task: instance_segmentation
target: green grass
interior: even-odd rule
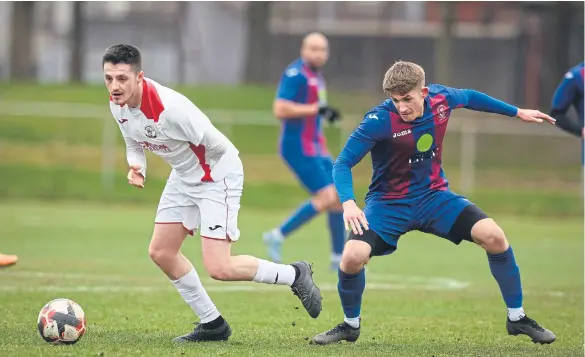
[[[54,117],[0,115],[0,199],[88,200],[95,201],[156,203],[170,168],[161,160],[148,153],[148,189],[141,192],[132,189],[125,184],[125,175],[127,168],[122,140],[115,122],[111,119],[104,98],[105,89],[99,86],[0,84],[0,103],[49,101],[96,104],[104,108],[88,114],[104,119],[82,119],[66,117],[68,106],[48,113]],[[467,195],[490,214],[509,214],[529,216],[583,216],[581,172],[577,155],[568,155],[566,138],[546,137],[479,135],[478,140],[474,182],[475,190]],[[279,129],[276,125],[249,125],[242,122],[251,119],[261,122],[275,122],[268,110],[274,93],[271,86],[231,87],[206,87],[179,88],[210,113],[218,128],[224,132],[240,150],[245,169],[246,181],[243,203],[252,207],[267,209],[292,208],[308,197],[276,152]],[[459,167],[461,156],[461,134],[452,131],[445,139],[443,161],[452,188],[461,193],[462,175]],[[101,179],[104,129],[115,142],[110,152],[115,166],[116,175],[113,189],[103,189]],[[344,134],[338,128],[326,127],[325,132],[332,155],[336,156],[355,122],[353,118],[344,118]],[[332,93],[332,100],[337,100],[349,110],[360,112],[376,101],[369,97]],[[367,156],[353,171],[357,196],[363,197],[371,176],[370,160]]]
[[[263,111],[271,107],[275,95],[276,83],[272,85],[249,85],[236,87],[232,86],[210,85],[196,87],[190,86],[171,86],[195,102],[201,109],[215,109],[220,108],[228,110],[258,110]],[[80,103],[106,105],[108,98],[108,92],[104,85],[78,85],[66,83],[54,84],[0,83],[0,100],[6,101],[57,102]],[[382,93],[376,94],[342,93],[333,91],[328,93],[328,98],[331,104],[336,106],[346,113],[362,113],[377,105],[383,97]]]
[[[85,171],[75,166],[61,166],[39,167],[17,164],[10,165],[0,164],[0,199],[40,199],[52,201],[67,200],[76,200],[117,203],[157,203],[166,182],[166,175],[153,175],[148,177],[145,190],[138,190],[128,185],[125,177],[126,169],[121,169],[115,174],[113,188],[103,189],[99,172]],[[583,218],[583,206],[582,199],[574,193],[561,190],[538,192],[531,189],[502,188],[496,189],[483,186],[467,196],[490,215],[509,214],[524,216],[553,217],[559,218],[569,216],[576,218]],[[244,158],[246,178],[242,200],[243,204],[262,209],[292,209],[308,198],[308,194],[299,186],[290,174],[284,180],[253,178],[256,172],[250,172]],[[368,187],[364,177],[355,184],[356,196],[361,203]]]
[[[583,355],[583,232],[581,219],[539,219],[500,215],[495,217],[506,232],[515,250],[522,274],[526,309],[530,316],[557,333],[558,340],[549,346],[533,345],[528,339],[507,336],[505,332],[505,309],[496,284],[490,274],[484,251],[470,244],[455,246],[443,240],[419,233],[410,233],[402,238],[398,251],[391,256],[372,259],[367,275],[368,285],[364,298],[362,335],[356,345],[311,346],[306,339],[331,327],[340,321],[342,314],[335,286],[336,274],[328,271],[328,239],[324,218],[320,217],[292,236],[285,246],[285,260],[306,259],[314,263],[316,280],[323,290],[324,306],[321,316],[315,320],[308,317],[292,294],[285,287],[240,283],[219,283],[207,278],[201,264],[199,238],[189,239],[182,250],[195,264],[213,300],[232,326],[233,334],[229,342],[174,347],[168,340],[188,331],[196,319],[169,282],[147,257],[147,250],[156,204],[128,205],[102,205],[68,202],[52,203],[6,201],[0,204],[0,246],[3,252],[19,254],[20,260],[16,266],[0,270],[0,351],[6,356],[218,356],[354,356],[358,354],[388,356],[577,356]],[[35,328],[38,311],[47,301],[59,297],[72,298],[84,308],[88,322],[88,334],[75,346],[51,346],[42,341]],[[265,256],[260,237],[262,231],[278,224],[288,212],[277,210],[258,210],[244,204],[240,213],[241,240],[234,245],[234,252]],[[221,289],[228,286],[253,289],[229,292]],[[462,284],[448,289],[441,278]]]

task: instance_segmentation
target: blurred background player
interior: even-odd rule
[[[556,119],[558,126],[567,132],[579,137],[585,138],[584,117],[584,62],[583,62],[570,69],[565,75],[555,91],[553,96],[550,115]],[[572,106],[578,115],[576,119],[568,115],[568,111]]]
[[[390,97],[365,115],[360,125],[351,135],[335,163],[333,174],[335,185],[344,209],[344,223],[351,230],[339,268],[338,290],[345,317],[343,322],[332,329],[314,337],[313,342],[320,344],[336,343],[342,340],[356,341],[360,335],[361,305],[365,284],[364,267],[372,257],[390,254],[396,250],[399,238],[412,229],[436,235],[459,245],[464,240],[475,243],[485,249],[491,272],[498,284],[508,310],[506,328],[510,335],[529,335],[535,343],[552,343],[556,337],[552,332],[541,327],[524,313],[522,288],[519,269],[513,251],[500,227],[472,202],[450,190],[442,167],[443,141],[451,113],[454,109],[463,107],[472,110],[517,117],[526,122],[549,122],[554,124],[554,119],[536,110],[520,109],[477,91],[466,89],[457,89],[435,84],[425,87],[425,72],[419,65],[409,62],[397,62],[386,72],[383,82],[383,91]],[[372,183],[366,197],[364,212],[356,205],[351,170],[370,151],[374,171]]]
[[[18,261],[18,257],[15,255],[8,255],[0,253],[0,267],[5,267],[13,265]]]
[[[328,221],[331,238],[331,268],[337,270],[346,237],[343,225],[342,209],[333,185],[332,174],[332,159],[328,151],[323,133],[323,120],[334,122],[340,118],[339,112],[327,105],[325,80],[320,70],[328,60],[328,41],[325,36],[319,33],[310,33],[302,40],[301,56],[287,67],[281,78],[273,108],[274,115],[282,121],[282,127],[280,141],[280,156],[304,187],[313,197],[305,202],[279,227],[264,233],[263,238],[268,250],[268,254],[272,260],[278,262],[282,261],[281,250],[284,239],[321,212],[328,211]]]
[[[188,98],[143,76],[141,52],[135,46],[121,44],[108,47],[102,59],[105,83],[110,94],[110,108],[125,141],[128,166],[128,183],[139,188],[144,188],[147,163],[144,149],[149,150],[169,164],[172,169],[159,202],[149,253],[152,260],[171,280],[185,301],[202,321],[191,333],[175,338],[176,342],[190,342],[228,340],[232,331],[208,295],[194,266],[180,251],[186,236],[199,229],[201,237],[203,264],[212,279],[224,281],[254,281],[259,283],[287,285],[300,300],[311,317],[316,318],[321,310],[321,295],[312,278],[312,269],[306,261],[287,265],[278,264],[247,255],[231,255],[231,244],[239,239],[238,216],[243,188],[243,166],[236,148]]]
[[[584,100],[584,61],[569,70],[565,75],[560,83],[555,90],[552,101],[550,115],[556,119],[559,126],[565,131],[582,138],[581,149],[582,165],[585,165],[585,151]],[[576,110],[577,119],[567,113],[572,106]],[[582,180],[584,176],[584,171],[582,171]]]

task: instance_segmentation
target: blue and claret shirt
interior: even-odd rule
[[[565,75],[563,79],[555,91],[553,97],[551,110],[554,114],[555,111],[564,114],[559,116],[558,117],[558,124],[562,127],[576,135],[581,137],[581,131],[584,125],[584,62],[582,62],[569,70]],[[579,127],[563,122],[569,119],[564,117],[568,110],[572,105],[577,112],[579,121]]]
[[[325,138],[323,134],[322,123],[321,119],[319,115],[297,118],[282,118],[282,123],[280,141],[280,152],[284,155],[290,154],[295,155],[300,155],[308,157],[328,156]],[[277,99],[282,99],[302,104],[310,104],[319,103],[324,105],[327,101],[326,96],[326,83],[321,73],[315,71],[308,66],[300,59],[298,59],[290,64],[283,73],[277,91]]]
[[[453,110],[461,107],[473,110],[500,114],[512,117],[516,116],[518,108],[493,98],[483,93],[467,89],[458,89],[435,84],[428,86],[429,94],[424,100],[424,114],[410,123],[403,121],[392,101],[388,99],[365,114],[361,123],[351,135],[335,163],[333,170],[333,179],[342,203],[348,200],[355,199],[353,189],[351,169],[370,151],[373,166],[372,181],[365,201],[372,199],[392,199],[418,197],[431,190],[448,190],[448,183],[442,167],[443,143],[449,119]]]

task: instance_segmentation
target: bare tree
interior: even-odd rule
[[[455,9],[456,3],[448,1],[441,3],[441,10],[442,12],[441,17],[442,21],[441,24],[440,34],[435,43],[435,69],[436,75],[435,82],[439,83],[443,83],[447,85],[450,81],[450,74],[451,62],[450,58],[452,53],[453,31],[453,28],[455,24]]]
[[[247,10],[248,24],[248,52],[246,56],[246,65],[245,78],[246,82],[261,82],[264,78],[264,72],[268,65],[269,58],[265,54],[270,52],[270,48],[271,35],[269,29],[269,24],[272,2],[256,1],[249,2]]]
[[[84,57],[83,54],[84,24],[83,26],[84,17],[85,2],[77,1],[73,1],[73,12],[72,14],[73,18],[70,36],[70,44],[71,48],[70,53],[70,64],[69,81],[78,83],[82,82]]]
[[[34,11],[36,2],[30,2],[18,1],[12,3],[12,22],[10,48],[10,80],[29,80],[34,78],[36,70],[35,67],[36,66],[33,49],[34,29]]]

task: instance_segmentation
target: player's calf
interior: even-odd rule
[[[247,255],[231,256],[230,241],[202,237],[202,246],[203,262],[205,267],[212,278],[220,280],[233,281],[254,281],[259,283],[285,285],[289,286],[294,294],[300,299],[304,307],[311,317],[315,318],[319,316],[322,308],[322,299],[320,291],[313,279],[313,272],[309,263],[302,261],[291,264],[278,264]]]

